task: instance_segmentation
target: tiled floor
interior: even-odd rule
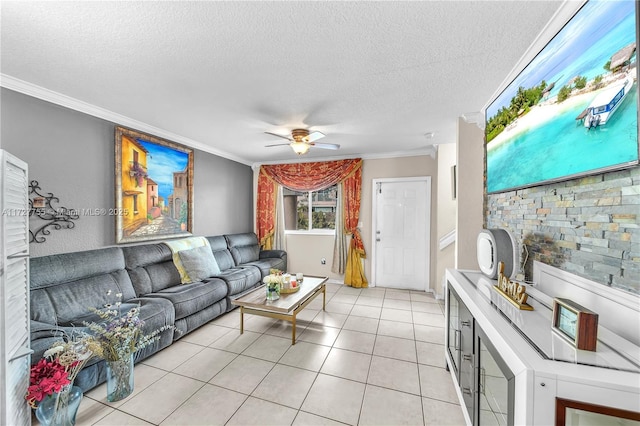
[[[129,398],[115,403],[107,403],[105,384],[86,393],[77,418],[77,425],[128,425],[141,424],[176,425],[325,425],[343,424],[378,425],[463,425],[464,421],[450,375],[444,368],[444,306],[427,293],[379,288],[358,289],[328,283],[326,312],[322,312],[322,301],[320,297],[299,314],[297,344],[290,345],[290,325],[282,321],[253,316],[245,316],[245,334],[239,335],[239,311],[235,310],[190,333],[168,348],[137,365],[135,369],[135,391]]]

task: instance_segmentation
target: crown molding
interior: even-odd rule
[[[171,132],[114,112],[77,99],[16,78],[3,73],[0,73],[0,86],[8,89],[89,115],[126,127],[128,127],[182,144],[193,148],[249,166],[253,163],[247,160],[216,149],[210,146]]]
[[[284,161],[275,160],[275,161],[256,162],[252,164],[252,169],[258,169],[261,165],[284,164],[333,161],[357,158],[362,158],[363,160],[378,159],[385,159],[405,157],[425,156],[429,156],[435,159],[437,151],[437,145],[430,145],[423,149],[408,151],[402,151],[371,154],[361,154],[327,157],[309,157],[302,159],[298,158]]]
[[[437,149],[437,145],[430,145],[419,150],[388,152],[383,153],[340,156],[302,159],[298,158],[284,161],[252,162],[247,160],[216,149],[202,143],[106,109],[16,78],[0,72],[0,86],[26,95],[58,105],[126,127],[167,139],[187,146],[196,149],[249,166],[255,169],[264,164],[280,164],[339,160],[352,158],[375,159],[382,159],[428,155],[435,159]]]

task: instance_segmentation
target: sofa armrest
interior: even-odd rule
[[[34,352],[31,357],[31,363],[34,364],[40,360],[46,350],[50,349],[53,344],[62,340],[65,335],[71,335],[74,331],[78,331],[73,327],[65,327],[33,320],[30,320],[30,347]]]
[[[282,250],[261,250],[259,253],[259,257],[260,259],[271,258],[280,258],[286,261],[287,255],[286,251]]]

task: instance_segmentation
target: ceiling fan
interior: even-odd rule
[[[327,143],[317,143],[316,141],[326,136],[322,132],[316,131],[310,132],[306,129],[293,129],[291,132],[291,137],[285,136],[270,132],[264,132],[267,134],[279,137],[291,141],[288,143],[265,145],[269,147],[289,145],[297,155],[301,155],[306,154],[312,146],[323,149],[327,149],[336,150],[340,148],[340,145]]]

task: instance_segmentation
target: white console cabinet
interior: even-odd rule
[[[468,424],[527,425],[580,424],[612,424],[627,425],[640,424],[640,349],[638,341],[630,341],[640,330],[640,305],[638,297],[590,282],[585,286],[582,279],[552,268],[536,275],[541,280],[553,281],[553,291],[542,293],[546,283],[526,288],[530,295],[528,303],[534,307],[534,311],[521,311],[492,289],[495,282],[477,271],[447,270],[446,310],[447,326],[445,341],[445,355]],[[600,317],[597,348],[595,352],[578,350],[551,331],[552,297],[566,297],[570,294],[576,302],[598,313]],[[620,324],[616,317],[625,317],[625,322]],[[601,288],[605,288],[604,294],[596,294]],[[540,264],[537,268],[551,268]]]
[[[29,385],[30,351],[29,317],[29,281],[28,277],[29,243],[28,215],[29,211],[28,197],[29,187],[26,163],[0,149],[1,194],[0,234],[2,241],[0,253],[0,425],[28,425],[31,421],[31,411],[24,398]]]

